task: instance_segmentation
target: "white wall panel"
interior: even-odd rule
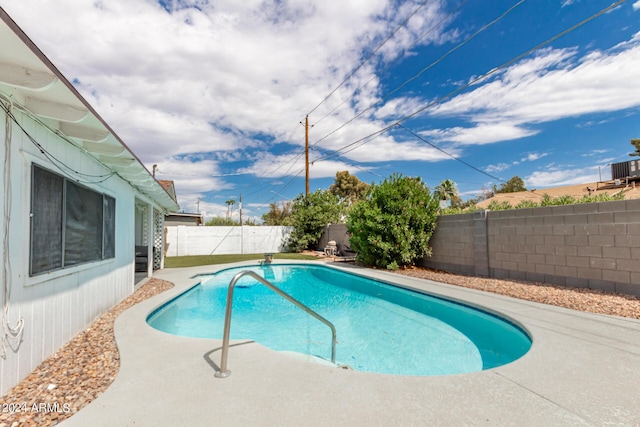
[[[132,187],[116,175],[99,184],[82,183],[94,190],[116,198],[116,259],[90,263],[29,278],[30,218],[30,188],[31,166],[34,162],[58,174],[64,173],[45,158],[15,124],[12,128],[11,153],[11,190],[12,201],[10,217],[9,254],[11,264],[9,314],[8,321],[13,327],[21,317],[24,321],[24,328],[19,347],[6,345],[6,357],[0,360],[0,394],[4,394],[70,339],[86,328],[99,316],[132,293],[134,286],[134,201],[137,195]],[[108,173],[106,169],[89,158],[69,143],[61,141],[58,137],[16,113],[18,119],[26,130],[53,155],[77,171],[97,175]],[[0,158],[4,157],[4,114],[0,115]],[[0,230],[4,229],[4,212],[0,212]],[[4,207],[4,193],[0,197],[0,208]]]
[[[282,252],[286,250],[283,244],[291,233],[293,227],[275,226],[243,226],[229,227],[207,226],[189,226],[180,225],[167,227],[167,256],[215,255],[220,254],[243,254],[274,252]]]

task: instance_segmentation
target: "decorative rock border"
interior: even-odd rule
[[[0,399],[0,427],[37,426],[54,426],[86,406],[109,387],[114,380],[120,366],[119,354],[115,340],[113,327],[115,319],[124,311],[137,303],[173,287],[173,283],[152,278],[131,295],[92,323],[90,327],[73,338],[58,351],[47,359],[22,381]]]
[[[95,321],[89,328],[75,337],[55,354],[46,360],[26,378],[0,399],[0,405],[7,405],[7,410],[0,411],[0,427],[37,426],[54,426],[86,406],[105,390],[113,381],[119,369],[119,356],[113,331],[113,324],[118,315],[135,304],[172,287],[172,283],[157,279],[151,279],[132,295]],[[534,283],[456,275],[422,268],[408,268],[397,273],[500,294],[522,299],[584,311],[640,319],[640,297],[608,293],[602,291],[579,288],[571,288]]]

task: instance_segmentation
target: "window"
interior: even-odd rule
[[[31,235],[30,276],[80,264],[115,257],[115,199],[77,184],[61,176],[33,164],[32,171]]]

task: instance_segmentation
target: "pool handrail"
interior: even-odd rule
[[[233,292],[237,281],[244,276],[250,276],[284,298],[325,324],[331,329],[332,337],[331,362],[335,365],[335,357],[337,338],[336,330],[333,324],[322,316],[297,300],[253,271],[249,270],[245,270],[236,274],[231,280],[228,288],[226,302],[225,319],[221,359],[220,368],[214,375],[218,378],[227,378],[232,372],[227,369],[227,365],[231,318],[233,298]]]

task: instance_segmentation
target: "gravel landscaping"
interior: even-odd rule
[[[113,324],[118,315],[134,304],[173,287],[172,283],[152,278],[133,294],[97,320],[86,330],[75,337],[55,354],[46,360],[32,373],[0,399],[2,405],[13,405],[14,411],[3,410],[0,414],[0,427],[35,426],[53,426],[70,417],[101,394],[114,380],[119,368],[119,355],[113,333]],[[419,268],[410,268],[397,273],[472,288],[528,300],[596,313],[640,319],[640,298],[636,297],[578,288],[566,288],[542,284],[463,276]]]
[[[28,376],[0,399],[0,403],[4,405],[0,417],[0,427],[53,426],[72,415],[88,404],[109,387],[115,378],[120,366],[118,349],[115,342],[113,326],[115,319],[124,311],[139,302],[173,287],[172,283],[156,279],[150,279],[131,295],[99,318],[87,329],[76,336],[53,355],[47,359]]]
[[[435,271],[421,268],[412,268],[404,270],[398,270],[398,273],[464,287],[471,288],[508,296],[582,311],[640,319],[640,297],[606,292],[592,289],[564,287],[532,282],[523,282],[457,275],[439,271]]]

